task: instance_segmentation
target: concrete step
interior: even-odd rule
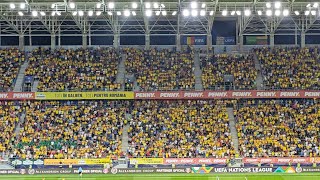
[[[202,71],[200,67],[200,63],[199,52],[195,52],[194,59],[194,67],[195,83],[195,90],[199,90],[199,91],[203,90],[202,77]]]
[[[254,57],[255,68],[257,72],[256,83],[258,91],[259,90],[263,90],[264,88],[263,79],[261,71],[261,65],[259,60],[258,59],[257,55],[254,52],[253,59]]]
[[[129,123],[128,124],[124,126],[123,130],[122,139],[122,152],[127,152],[129,145],[129,139],[128,135]]]
[[[21,112],[23,113],[20,115],[18,124],[17,124],[14,132],[16,137],[14,138],[19,139],[19,135],[21,130],[21,124],[23,124],[25,120],[26,115],[25,112]]]
[[[239,153],[239,144],[238,135],[237,131],[236,126],[234,115],[234,111],[233,108],[227,108],[227,112],[229,120],[229,125],[232,141],[234,145],[234,147],[236,151],[236,153]]]
[[[37,80],[34,80],[31,91],[33,92],[37,92],[39,83],[39,82],[38,78]]]
[[[25,61],[21,66],[16,80],[13,91],[16,92],[22,92],[23,89],[22,89],[24,81],[25,73],[25,71],[29,64],[29,61]]]
[[[118,72],[116,78],[116,83],[122,84],[121,85],[121,90],[124,90],[125,76],[126,71],[125,66],[126,54],[122,54],[121,56],[121,60],[118,66],[118,70],[117,68]]]

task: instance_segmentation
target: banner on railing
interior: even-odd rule
[[[133,99],[134,97],[134,93],[132,92],[120,92],[114,91],[116,92],[36,92],[36,96],[35,94],[36,99],[41,100],[73,100],[92,99],[102,100],[105,99]]]
[[[164,162],[164,158],[130,158],[130,164],[163,164]]]
[[[263,91],[251,90],[246,91],[245,90],[241,91],[183,91],[161,92],[158,91],[154,92],[135,92],[135,99],[160,99],[158,100],[165,99],[167,100],[172,99],[225,99],[229,99],[252,98],[256,98],[260,99],[269,98],[320,98],[320,91],[303,91],[305,90],[299,91]]]
[[[102,164],[106,164],[111,162],[110,158],[103,158],[99,159],[44,159],[44,165],[87,165]]]
[[[35,93],[31,92],[3,92],[1,93],[0,94],[0,100],[30,100],[35,99]]]
[[[271,158],[243,158],[243,163],[248,164],[260,164],[258,163],[265,164],[290,164],[288,163],[295,164],[299,163],[302,164],[310,164],[314,162],[319,163],[320,163],[320,158],[299,157],[298,157],[275,157]]]
[[[165,158],[164,160],[164,164],[196,164],[225,164],[227,163],[227,159],[225,158]]]

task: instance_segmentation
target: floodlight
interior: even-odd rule
[[[300,15],[300,12],[299,11],[294,11],[295,15],[298,15],[296,16]]]
[[[159,5],[156,1],[154,4],[153,2],[153,6],[155,9],[159,8]]]
[[[278,1],[274,3],[274,6],[276,9],[280,9],[281,7],[281,2]]]
[[[124,12],[124,16],[128,17],[129,15],[130,17],[130,11],[129,10],[125,10]]]
[[[135,9],[138,7],[138,4],[135,2],[132,3],[132,8]]]
[[[79,16],[83,16],[84,14],[84,12],[82,11],[78,11]]]
[[[88,12],[88,16],[93,16],[93,11],[91,10],[89,11]]]
[[[177,13],[177,11],[173,11],[172,15],[175,16]]]
[[[73,9],[75,8],[75,3],[74,2],[70,2],[69,5],[70,8]]]
[[[162,15],[165,16],[167,15],[167,12],[166,11],[162,11]]]
[[[45,12],[41,11],[40,14],[41,16],[45,16],[47,14]]]
[[[71,15],[76,16],[77,14],[77,12],[75,11],[71,13],[73,14]]]
[[[288,9],[284,9],[283,12],[283,16],[288,16],[289,14],[289,10]]]
[[[52,9],[55,8],[56,4],[54,3],[50,5],[52,6],[51,7]]]
[[[24,15],[23,12],[19,11],[18,14],[19,16],[23,16]]]
[[[52,10],[51,16],[55,16],[55,12],[53,11]]]
[[[212,16],[214,15],[214,11],[210,11],[209,15]]]
[[[317,2],[313,4],[314,9],[315,8],[318,8],[319,4]]]
[[[305,11],[304,15],[305,14],[307,17],[310,13],[310,11]]]
[[[272,10],[268,9],[266,12],[267,17],[268,16],[272,16]]]
[[[192,10],[191,13],[192,16],[194,17],[198,16],[198,11],[196,10]]]
[[[57,11],[56,14],[59,16],[61,16],[61,12]]]
[[[117,11],[117,15],[120,16],[121,14],[121,12],[119,11]]]
[[[223,10],[222,12],[222,16],[227,16],[228,12],[227,10]]]
[[[206,15],[206,11],[204,10],[200,10],[200,16],[205,16]]]
[[[260,17],[262,15],[262,11],[260,10],[257,11],[257,12]]]
[[[102,5],[99,1],[96,5],[96,8],[100,9]]]
[[[147,17],[151,17],[152,15],[152,10],[148,9],[149,10],[145,10],[147,11],[145,12]]]
[[[96,14],[96,16],[99,16],[103,13],[101,11],[97,11]]]
[[[206,4],[204,3],[202,3],[201,8],[205,8],[206,6]]]
[[[15,4],[11,3],[10,6],[11,9],[15,9]]]
[[[151,9],[151,3],[147,2],[145,4],[145,8],[149,9],[150,7]]]
[[[316,11],[314,10],[312,10],[311,13],[311,15],[315,16],[316,15]]]
[[[160,15],[160,11],[156,11],[155,15],[156,13],[156,16],[159,16]]]
[[[267,8],[271,8],[271,3],[269,2],[267,2],[266,5]]]
[[[25,9],[26,5],[25,3],[21,3],[20,5],[20,9]]]
[[[160,8],[165,8],[165,5],[163,4],[159,5],[162,7]]]
[[[239,17],[241,15],[241,11],[236,11],[236,13]]]
[[[111,16],[114,14],[110,11],[106,13],[110,16]]]
[[[36,17],[37,15],[38,17],[38,12],[36,11],[32,11],[32,16]]]
[[[132,11],[132,15],[135,16],[136,16],[136,12],[134,11]]]
[[[115,6],[115,4],[113,2],[109,2],[108,7],[109,9],[113,9]]]
[[[231,11],[230,15],[231,14],[233,17],[235,15],[235,11]]]
[[[305,6],[308,7],[308,8],[312,6],[311,5],[310,3]]]
[[[186,10],[183,10],[183,16],[187,16],[186,17],[190,15],[190,13],[188,9],[184,9]]]
[[[275,16],[280,16],[281,12],[280,10],[275,10]]]
[[[247,9],[244,11],[244,15],[246,16],[250,16],[251,14],[251,10]]]
[[[194,2],[190,2],[192,3],[190,4],[192,9],[196,9],[198,7],[198,3],[196,1],[192,1]]]

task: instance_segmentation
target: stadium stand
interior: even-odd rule
[[[129,139],[130,146],[128,152],[131,156],[138,157],[223,157],[233,155],[235,152],[231,142],[230,133],[228,125],[228,118],[225,107],[225,102],[221,101],[204,101],[200,100],[198,101],[135,101],[132,113],[133,117],[130,122]]]
[[[30,64],[26,72],[26,76],[31,76],[39,79],[40,82],[38,87],[38,91],[100,91],[104,90],[113,91],[120,89],[121,85],[115,82],[119,60],[119,56],[114,49],[109,48],[89,49],[78,49],[74,50],[70,49],[61,49],[57,50],[52,53],[50,50],[46,50],[42,48],[33,50],[30,60]]]
[[[320,89],[319,79],[320,77],[320,66],[318,61],[317,48],[275,48],[274,49],[264,48],[255,50],[258,57],[261,62],[262,69],[262,73],[264,77],[264,84],[270,89],[312,89],[316,90]]]
[[[256,79],[257,73],[255,69],[252,55],[244,55],[246,56],[234,55],[221,54],[219,55],[212,55],[208,57],[204,56],[201,57],[202,76],[202,80],[204,89],[217,90],[225,90],[226,82],[224,78],[225,75],[232,75],[234,80],[233,80],[231,89],[243,90],[248,89],[256,89]]]
[[[16,148],[12,156],[17,157],[24,159],[29,158],[99,158],[114,155],[120,156],[122,128],[126,121],[125,116],[129,106],[130,101],[37,101],[35,102],[30,102],[26,108],[26,119],[23,125]]]
[[[165,91],[174,90],[193,90],[195,86],[195,82],[193,62],[194,55],[192,51],[178,52],[171,50],[165,49],[161,50],[153,49],[149,51],[145,51],[137,49],[129,48],[125,50],[127,55],[126,64],[126,71],[130,74],[134,74],[137,80],[138,85],[141,91],[148,91],[161,90]]]
[[[263,101],[251,100],[245,103],[244,106],[235,111],[237,122],[237,126],[239,141],[241,146],[240,151],[241,155],[245,157],[282,157],[297,156],[312,157],[320,155],[319,142],[320,142],[319,135],[320,130],[318,125],[320,116],[320,104],[315,100],[309,99],[299,100],[295,100],[265,100]]]
[[[23,102],[4,101],[0,101],[0,130],[1,134],[0,139],[0,151],[1,153],[9,151],[11,151],[14,149],[15,139],[15,135],[14,131],[19,121],[19,118],[21,114],[23,106],[22,107]]]
[[[25,61],[25,56],[24,52],[22,52],[15,48],[11,48],[9,49],[4,49],[0,50],[0,75],[1,73],[0,80],[0,91],[3,92],[7,91],[11,91],[13,90],[13,86],[17,77],[21,64]]]

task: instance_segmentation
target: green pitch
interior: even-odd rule
[[[0,175],[0,180],[104,180],[108,179],[117,180],[320,180],[320,174],[275,174],[269,173],[271,174],[147,174],[149,175],[143,174],[134,174],[128,175],[120,174],[116,175],[108,174],[84,174],[81,179],[78,174],[66,175],[51,174],[49,175]]]

